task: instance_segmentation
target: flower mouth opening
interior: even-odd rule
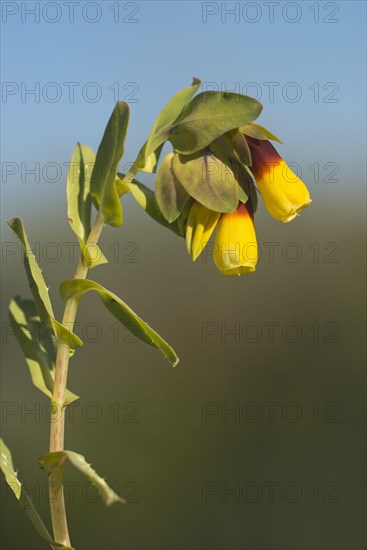
[[[296,207],[297,208],[293,208],[287,217],[284,221],[284,223],[290,222],[298,216],[300,215],[300,213],[312,203],[312,199],[308,198],[306,202],[301,205]]]
[[[256,271],[256,267],[253,265],[248,264],[250,265],[243,265],[235,267],[221,271],[222,275],[228,275],[232,276],[235,275],[239,276],[245,274],[251,273]]]

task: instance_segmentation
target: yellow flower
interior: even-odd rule
[[[222,214],[218,223],[215,240],[214,257],[215,264],[222,274],[227,275],[241,275],[255,271],[258,257],[258,252],[256,236],[252,215],[247,205],[240,203],[236,211],[228,214]]]
[[[194,262],[197,259],[207,244],[216,226],[221,214],[213,211],[207,208],[195,200],[189,212],[186,228],[186,243],[187,249]]]
[[[288,222],[295,218],[305,208],[312,202],[307,188],[294,172],[289,168],[273,146],[268,140],[259,140],[245,136],[250,149],[252,160],[251,170],[254,175],[263,200],[268,211],[273,217],[284,222]]]

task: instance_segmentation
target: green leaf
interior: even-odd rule
[[[106,307],[131,333],[144,342],[159,349],[174,367],[178,362],[178,357],[174,351],[165,340],[164,340],[125,303],[117,296],[94,281],[78,279],[64,281],[60,286],[60,295],[65,300],[72,296],[78,300],[86,293],[93,290],[97,292]]]
[[[115,180],[118,164],[124,152],[124,144],[129,121],[129,108],[127,104],[123,102],[117,102],[113,112],[106,127],[103,137],[97,152],[95,165],[93,170],[91,182],[91,195],[94,202],[104,219],[105,223],[114,226],[118,226],[122,225],[122,208],[116,188],[115,184]]]
[[[62,340],[73,350],[77,349],[83,345],[83,341],[74,333],[62,324],[57,321],[54,318],[52,322],[54,330],[57,336]]]
[[[248,200],[248,196],[243,186],[240,182],[240,173],[244,168],[238,158],[238,156],[231,146],[230,144],[230,140],[226,139],[226,135],[219,138],[213,142],[210,146],[210,150],[214,153],[215,157],[220,159],[224,163],[231,168],[234,173],[237,183],[237,188],[238,200],[245,204]]]
[[[54,334],[66,342],[70,348],[74,349],[82,345],[82,341],[70,330],[55,320],[47,288],[40,268],[30,247],[21,218],[14,218],[7,221],[8,224],[20,240],[23,248],[24,264],[28,281],[30,287],[34,298],[41,322],[47,330],[53,330]]]
[[[228,139],[225,138],[225,134],[215,140],[210,144],[209,149],[214,153],[215,157],[221,160],[221,161],[231,167],[232,160],[238,160],[238,158],[230,143]]]
[[[14,218],[7,222],[11,228],[20,240],[23,248],[24,255],[24,264],[28,281],[30,287],[42,322],[47,328],[51,328],[53,324],[53,318],[54,316],[51,303],[48,292],[40,267],[39,267],[29,244],[21,218]]]
[[[240,163],[247,166],[251,165],[251,155],[249,147],[243,135],[237,128],[228,133],[223,136],[228,142],[233,149],[234,157],[235,158],[240,161]]]
[[[243,166],[243,170],[240,171],[239,183],[243,191],[250,200],[253,212],[255,212],[257,208],[258,202],[257,189],[256,185],[256,181],[249,167],[247,166]],[[244,201],[240,198],[242,202],[247,202],[247,199]]]
[[[151,156],[167,139],[167,132],[178,118],[185,107],[195,94],[202,82],[194,77],[192,85],[180,91],[167,103],[158,116],[153,126],[146,142],[142,148],[138,156],[137,163],[139,169],[145,171],[148,166],[155,163],[157,159]]]
[[[263,140],[269,139],[274,140],[282,144],[284,143],[277,137],[265,128],[263,126],[253,123],[252,123],[241,126],[240,131],[244,134],[256,139]]]
[[[173,169],[177,178],[188,194],[206,207],[217,212],[232,212],[236,209],[238,202],[238,185],[234,174],[230,167],[215,156],[208,150],[191,155],[182,155],[175,153],[173,161]]]
[[[53,539],[47,529],[35,508],[31,499],[27,494],[22,484],[19,480],[13,464],[11,452],[2,439],[0,439],[0,467],[4,474],[6,481],[22,506],[41,537],[49,543],[49,544],[54,545]]]
[[[155,173],[156,171],[157,166],[163,147],[163,142],[157,149],[152,152],[146,160],[146,163],[143,169],[140,169],[144,172],[151,173]]]
[[[39,459],[40,466],[49,474],[51,472],[55,470],[62,470],[65,462],[68,459],[74,467],[78,469],[82,473],[99,489],[104,503],[108,506],[116,502],[127,503],[124,499],[115,493],[108,485],[104,479],[97,474],[90,464],[87,463],[85,457],[72,451],[65,450],[58,452],[43,454]]]
[[[281,144],[283,144],[283,142],[276,136],[268,130],[262,126],[254,123],[252,125],[257,129],[265,134],[268,139],[277,141],[278,142]]]
[[[95,154],[89,147],[78,143],[75,147],[71,158],[66,187],[67,201],[67,209],[69,224],[76,235],[81,241],[85,243],[91,229],[91,206],[90,185],[92,170],[95,163]]]
[[[155,151],[151,152],[149,156],[146,159],[146,154],[147,140],[139,152],[139,154],[136,163],[136,174],[139,170],[148,173],[155,173],[161,152],[164,144],[162,143]]]
[[[130,192],[129,186],[125,180],[125,177],[127,177],[127,175],[122,173],[118,173],[115,180],[116,189],[120,197]],[[136,180],[129,175],[129,183],[132,182],[136,183]]]
[[[184,154],[194,153],[206,147],[220,136],[257,118],[261,112],[262,106],[258,101],[252,98],[238,94],[225,92],[203,92],[195,97],[187,106],[179,118],[173,126],[165,131],[166,137],[177,151]]]
[[[68,173],[66,190],[68,209],[68,219],[71,227],[78,239],[81,249],[83,262],[86,267],[91,268],[108,262],[97,244],[85,246],[91,229],[91,203],[90,186],[92,170],[95,165],[95,153],[88,147],[78,143],[73,152]]]
[[[10,302],[9,311],[10,318],[16,338],[24,354],[31,376],[33,384],[42,392],[47,396],[52,399],[56,358],[56,346],[53,337],[47,333],[41,323],[35,304],[32,300],[23,300],[18,296]],[[79,397],[66,389],[65,403],[69,404]]]
[[[177,223],[179,234],[180,236],[185,237],[186,233],[186,227],[189,214],[191,208],[194,202],[194,200],[191,196],[186,204],[181,213],[177,219]]]
[[[171,223],[166,220],[160,211],[157,204],[154,192],[143,184],[135,180],[127,183],[124,174],[118,174],[120,178],[120,182],[116,185],[118,189],[123,189],[125,186],[129,190],[140,207],[144,209],[149,216],[163,226],[171,230],[178,235],[180,234],[176,221]]]
[[[244,204],[246,204],[248,200],[248,195],[249,191],[246,186],[242,185],[239,182],[238,187],[238,199]]]
[[[170,152],[164,159],[161,165],[156,178],[155,196],[157,201],[158,206],[163,215],[170,223],[176,220],[190,197],[178,180],[172,168],[172,164],[174,153]]]
[[[82,251],[82,260],[84,265],[90,269],[108,263],[107,259],[103,254],[101,249],[97,243],[85,243],[79,239],[79,243]]]

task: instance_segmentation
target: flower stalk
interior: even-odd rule
[[[66,342],[60,339],[57,344],[57,350],[55,374],[52,401],[52,413],[50,431],[50,444],[49,449],[51,453],[64,450],[65,420],[65,396],[70,354],[70,348]],[[66,546],[70,546],[70,538],[68,528],[63,487],[63,464],[49,472],[49,492],[51,516],[54,539],[57,543]],[[66,303],[62,324],[72,330],[75,321],[78,305],[78,300],[74,297],[70,297]],[[98,214],[86,243],[86,247],[96,245],[98,241],[104,226],[104,222],[101,214]],[[88,267],[86,267],[83,261],[83,255],[81,254],[75,274],[73,279],[85,279],[88,272]]]

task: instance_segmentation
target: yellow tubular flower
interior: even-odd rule
[[[186,243],[187,249],[192,258],[193,262],[197,259],[204,249],[208,242],[216,226],[220,216],[220,213],[211,210],[203,206],[199,202],[195,201],[192,206],[189,213],[186,228]]]
[[[258,252],[257,243],[252,214],[245,204],[240,203],[236,211],[232,213],[222,214],[217,226],[214,251],[214,260],[217,267],[223,275],[241,275],[255,271],[258,257]]]
[[[305,208],[312,202],[307,188],[294,172],[289,168],[273,146],[268,140],[258,140],[245,136],[250,148],[252,160],[251,170],[254,175],[263,200],[268,211],[273,217],[284,222],[288,222],[295,218]]]

